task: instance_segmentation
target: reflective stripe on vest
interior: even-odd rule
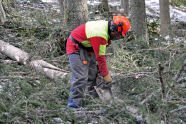
[[[86,35],[88,39],[94,37],[100,37],[104,38],[107,42],[107,46],[108,44],[109,35],[108,32],[108,21],[89,21],[91,22],[87,22],[86,25],[85,29]],[[100,45],[99,51],[99,55],[105,55],[106,53],[106,45]],[[91,42],[87,40],[85,41],[80,42],[86,47],[91,47],[93,46],[89,43]]]

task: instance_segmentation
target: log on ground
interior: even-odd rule
[[[51,79],[57,80],[59,78],[64,78],[65,74],[66,75],[70,73],[62,71],[62,69],[56,67],[51,64],[46,62],[43,60],[33,60],[35,61],[31,61],[30,64],[33,69],[37,72],[39,72],[43,74],[44,75],[45,75]]]
[[[26,64],[26,60],[29,58],[28,53],[25,52],[21,50],[20,49],[13,46],[8,43],[4,42],[5,41],[0,40],[0,52],[5,55],[9,57],[14,60],[24,64],[25,65]]]

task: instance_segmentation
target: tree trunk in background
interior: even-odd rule
[[[104,10],[107,11],[109,10],[108,5],[108,1],[106,0],[101,0],[102,5]]]
[[[4,24],[4,23],[6,20],[6,16],[2,5],[2,1],[0,0],[0,25]]]
[[[169,32],[170,20],[169,5],[169,0],[159,0],[160,12],[161,26],[160,30],[160,34],[164,36],[168,34]]]
[[[129,14],[129,0],[124,0],[124,4],[123,2],[124,6],[124,12],[126,15],[127,17]]]
[[[125,9],[124,8],[124,0],[121,0],[121,8]]]
[[[59,2],[61,16],[63,17],[64,13],[64,3],[63,5],[64,0],[58,0],[58,4]]]
[[[125,16],[129,16],[129,0],[121,0],[121,8],[125,9],[124,10]]]
[[[145,0],[130,0],[130,9],[131,7],[130,11],[131,15],[130,14],[131,24],[131,30],[135,32],[136,35],[137,33],[137,37],[138,39],[141,38],[141,40],[147,42],[148,45],[149,43],[148,35],[147,24],[146,16],[145,5]]]
[[[65,26],[65,28],[71,31],[77,27],[78,26],[82,24],[87,22],[89,19],[89,15],[88,11],[87,0],[74,0],[76,1],[72,0],[58,0],[60,5],[60,10],[63,16],[64,22],[63,22]]]
[[[171,6],[174,6],[174,0],[171,0]]]

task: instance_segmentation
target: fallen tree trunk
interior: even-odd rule
[[[44,75],[45,75],[50,78],[56,80],[59,78],[64,78],[65,74],[66,75],[70,73],[66,71],[63,71],[63,70],[52,65],[42,60],[34,60],[33,62],[32,60],[30,64],[31,66],[34,70],[43,74]]]
[[[12,59],[24,64],[25,65],[26,64],[26,60],[29,58],[28,53],[25,52],[21,50],[20,49],[13,46],[8,43],[4,42],[5,41],[0,40],[0,52],[6,55]]]
[[[71,72],[65,71],[50,64],[42,60],[33,60],[35,61],[31,61],[30,64],[33,69],[52,79],[57,80],[58,78],[62,78],[69,73]],[[21,50],[20,49],[13,46],[8,43],[4,42],[5,41],[0,40],[0,53],[7,55],[9,57],[17,62],[23,63],[24,65],[28,64],[26,62],[26,60],[29,58],[28,53],[25,52]]]

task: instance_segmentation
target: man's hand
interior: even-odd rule
[[[109,73],[107,76],[103,77],[103,78],[106,82],[104,83],[108,83],[112,82],[112,79]]]

